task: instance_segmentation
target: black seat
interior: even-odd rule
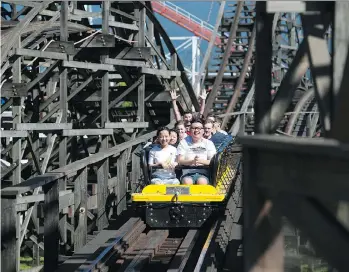
[[[150,184],[151,176],[150,168],[148,164],[149,153],[152,148],[152,145],[149,146],[145,148],[141,151],[141,167],[143,172],[145,184]]]

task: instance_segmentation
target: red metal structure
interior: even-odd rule
[[[210,40],[213,34],[213,26],[192,15],[184,10],[173,4],[169,2],[156,1],[152,1],[152,5],[154,12],[159,14],[180,26],[186,29],[191,32],[195,35],[208,41]],[[215,45],[220,47],[222,43],[219,36],[216,36],[215,41]]]

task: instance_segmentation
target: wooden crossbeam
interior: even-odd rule
[[[56,59],[59,60],[66,60],[68,59],[67,54],[63,53],[52,52],[35,50],[21,48],[17,48],[15,51],[15,55],[22,56],[26,56],[38,58]]]
[[[93,135],[111,135],[113,134],[113,130],[112,128],[109,128],[105,129],[71,129],[63,130],[63,136],[76,136]]]
[[[30,130],[41,131],[54,131],[66,129],[72,129],[72,124],[70,123],[58,123],[60,124],[54,123],[18,123],[16,124],[15,125],[16,129],[20,131],[26,131]]]
[[[111,71],[115,71],[113,65],[103,64],[96,63],[92,63],[73,61],[63,61],[63,66],[65,67],[76,68],[92,70],[100,70]]]
[[[165,78],[169,78],[179,76],[181,76],[181,72],[179,71],[164,70],[154,69],[143,67],[142,66],[141,73],[155,75],[157,75],[161,76]]]
[[[107,128],[111,128],[115,129],[119,128],[120,129],[139,128],[146,128],[150,125],[149,124],[148,122],[115,122],[113,123],[105,123],[105,127]]]

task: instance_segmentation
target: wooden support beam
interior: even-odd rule
[[[281,232],[282,226],[281,219],[273,213],[271,206],[273,203],[260,191],[257,182],[261,179],[254,169],[259,168],[261,162],[256,155],[254,150],[244,150],[243,157],[243,175],[244,193],[243,197],[244,215],[243,235],[244,239],[243,249],[244,267],[244,271],[252,271],[256,272],[263,271],[282,271],[284,268],[284,256],[283,237]],[[266,2],[256,2],[256,22],[257,26],[256,31],[256,74],[255,101],[255,134],[267,134],[271,132],[271,120],[270,115],[271,101],[271,96],[270,92],[272,79],[271,77],[272,67],[272,30],[274,15],[266,12]],[[236,35],[236,31],[232,34]]]
[[[120,22],[116,22],[116,21],[109,20],[109,24],[111,27],[122,28],[131,30],[138,31],[139,27],[138,29],[137,25],[133,24],[129,24]]]
[[[116,187],[117,203],[117,215],[121,214],[125,209],[126,211],[126,200],[127,188],[126,183],[127,173],[126,169],[127,161],[127,153],[128,152],[124,151],[119,158],[117,162],[117,183]]]
[[[15,126],[18,131],[54,131],[63,130],[72,129],[72,124],[70,123],[58,123],[60,124],[54,123],[19,123],[21,124],[16,124]]]
[[[23,90],[23,87],[27,84],[21,83],[6,83],[6,82],[2,84],[1,91],[1,95],[4,97],[25,97],[29,94]]]
[[[138,92],[137,105],[138,109],[137,111],[138,121],[143,122],[144,122],[145,110],[145,75],[142,75],[141,78],[142,82],[141,83],[138,87]],[[147,126],[148,128],[148,124],[147,122]]]
[[[138,67],[145,67],[146,63],[144,61],[128,60],[116,59],[106,58],[105,61],[106,64],[110,64],[118,66]]]
[[[15,51],[15,55],[20,56],[26,56],[38,58],[56,59],[59,60],[68,60],[68,55],[64,53],[60,53],[44,51],[34,50],[21,48],[17,48]]]
[[[152,55],[151,54],[151,48],[149,47],[140,47],[136,46],[134,47],[125,47],[116,57],[116,59],[135,60],[141,60],[146,61],[150,59]],[[166,61],[164,58],[165,63],[166,65]]]
[[[107,128],[118,129],[116,128],[122,129],[139,128],[146,128],[150,125],[149,124],[148,122],[115,122],[111,123],[106,123],[105,126]]]
[[[91,17],[96,18],[100,18],[102,17],[102,13],[100,12],[90,12],[83,10],[77,9],[73,9],[72,14],[78,15],[79,17],[83,18],[87,18]]]
[[[75,227],[74,240],[74,250],[75,252],[81,248],[86,244],[87,240],[87,209],[88,211],[87,202],[87,167],[83,169],[78,175],[75,181],[74,188],[74,200],[75,204],[74,205],[75,209],[74,214],[77,219],[78,217],[78,221]]]
[[[45,51],[50,52],[55,52],[69,54],[67,55],[74,56],[77,52],[77,50],[73,42],[66,41],[60,40],[62,41],[54,41],[49,44]]]
[[[97,197],[97,229],[100,230],[104,229],[108,224],[107,212],[105,208],[106,204],[105,202],[108,196],[108,184],[109,162],[108,156],[105,160],[101,161],[98,167],[97,174],[97,184],[98,188]],[[101,104],[101,116],[100,123],[102,128],[108,128],[104,125],[109,121],[108,109],[109,99],[109,74],[107,70],[103,76],[102,81]],[[102,3],[102,34],[109,34],[110,1],[108,0]],[[108,149],[109,145],[109,136],[102,136],[101,143],[101,149],[104,150]],[[108,49],[105,49],[101,58],[101,62],[105,63],[104,62],[109,53]]]
[[[19,130],[1,130],[0,133],[0,137],[3,138],[23,138],[27,137],[28,133],[27,131]]]
[[[306,43],[307,50],[313,81],[314,83],[315,95],[320,113],[321,122],[325,131],[329,132],[331,128],[331,89],[331,79],[332,63],[330,54],[328,50],[328,41],[324,36],[322,32],[326,30],[327,25],[322,16],[306,15],[302,15],[303,30],[305,35],[304,39]],[[319,31],[320,28],[323,31]]]
[[[113,134],[113,130],[112,128],[108,128],[106,129],[75,129],[63,130],[63,136],[70,136],[68,137],[75,136],[81,136],[88,135],[86,136],[93,135],[111,135]]]
[[[163,77],[165,78],[169,78],[179,76],[181,76],[181,71],[177,71],[165,70],[154,69],[143,67],[141,69],[141,73],[146,74],[154,75],[158,75]]]
[[[19,184],[22,180],[21,176],[22,166],[21,161],[22,157],[21,152],[22,142],[21,138],[13,138],[13,146],[11,152],[13,162],[18,162],[17,167],[14,169],[12,177],[12,185]],[[12,126],[15,130],[15,125],[22,122],[22,97],[14,97],[13,100],[13,104],[12,113],[13,117]],[[21,83],[22,79],[21,71],[21,67],[22,61],[18,58],[13,64],[13,83]],[[20,268],[20,259],[21,245],[19,242],[19,238],[16,241],[16,256],[15,254],[17,272]],[[16,213],[16,227],[15,225],[16,233],[16,238],[20,237],[20,215]],[[21,42],[20,37],[13,47],[17,49],[21,47]]]
[[[90,63],[74,61],[63,61],[63,66],[66,67],[83,69],[92,70],[96,70],[115,71],[113,65],[104,64],[94,63]]]
[[[59,106],[62,114],[61,117],[61,123],[67,123],[68,119],[68,98],[67,100],[68,92],[68,70],[64,66],[59,68],[59,87],[60,95]],[[60,19],[60,41],[64,42],[68,42],[69,38],[68,26],[69,6],[69,2],[61,2]],[[57,226],[59,223],[59,231],[61,239],[61,244],[67,244],[67,229],[66,225],[67,221],[67,217],[66,214],[61,214],[58,218]],[[64,167],[67,163],[67,139],[65,136],[59,143],[59,151],[58,158],[60,167]],[[59,190],[66,190],[66,180],[64,177],[58,185]],[[54,124],[57,126],[59,124]]]
[[[107,198],[108,194],[108,170],[109,164],[108,162],[107,164],[105,160],[99,164],[97,171],[97,182],[98,186],[97,197],[97,229],[100,230],[104,229],[108,224],[108,220],[105,207],[105,202]]]
[[[120,10],[114,8],[110,8],[111,13],[115,13],[122,16],[130,19],[134,21],[138,20],[137,19],[137,18],[127,13]]]
[[[349,71],[349,54],[348,50],[349,46],[349,35],[346,29],[348,22],[348,18],[349,6],[347,2],[335,2],[335,9],[333,33],[333,41],[332,74],[332,78],[331,78],[333,97],[332,102],[332,112],[330,137],[340,140],[342,142],[349,143],[349,130],[346,124],[346,118],[349,112],[348,101],[349,96],[348,95],[347,90],[349,86],[349,81],[347,75]],[[347,201],[341,201],[338,206],[337,215],[341,223],[349,230],[349,205]]]
[[[2,246],[1,253],[1,271],[17,272],[16,265],[16,218],[15,199],[7,198],[2,198],[1,201],[1,242]]]
[[[96,34],[98,35],[94,35],[85,46],[85,47],[90,48],[111,48],[115,47],[115,39],[114,35],[108,34]]]
[[[50,249],[44,251],[44,272],[50,272],[55,271],[58,266],[59,246],[59,185],[58,180],[55,181],[43,187],[45,195],[44,212],[45,216],[44,229],[44,237],[45,245],[46,249]]]

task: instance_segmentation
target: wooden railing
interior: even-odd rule
[[[3,244],[8,253],[1,256],[9,259],[7,261],[15,261],[16,243],[16,228],[17,208],[23,211],[24,207],[17,207],[23,205],[32,205],[44,200],[44,265],[45,271],[53,271],[57,268],[58,262],[60,240],[62,235],[66,235],[60,229],[60,213],[68,213],[71,219],[78,219],[69,228],[74,240],[74,251],[86,244],[88,227],[86,219],[92,215],[89,210],[97,207],[98,210],[96,221],[99,230],[108,224],[108,217],[105,209],[108,191],[114,191],[117,198],[112,200],[117,202],[117,207],[118,213],[126,209],[126,201],[125,196],[127,192],[126,184],[127,178],[127,171],[126,167],[131,158],[132,152],[132,171],[131,173],[133,181],[137,181],[140,177],[139,164],[137,166],[137,158],[131,150],[142,143],[152,139],[155,135],[155,132],[151,132],[135,139],[77,161],[65,166],[39,176],[33,177],[17,185],[5,188],[1,190],[3,213],[2,211]],[[115,157],[118,171],[116,178],[109,179],[108,176],[98,174],[101,163],[105,160]],[[88,195],[88,170],[92,165],[97,167],[97,177],[98,189],[95,195]],[[62,191],[59,190],[61,181],[70,179],[73,183],[75,189]],[[21,194],[33,193],[31,195],[21,196]],[[43,194],[39,192],[42,187]]]

